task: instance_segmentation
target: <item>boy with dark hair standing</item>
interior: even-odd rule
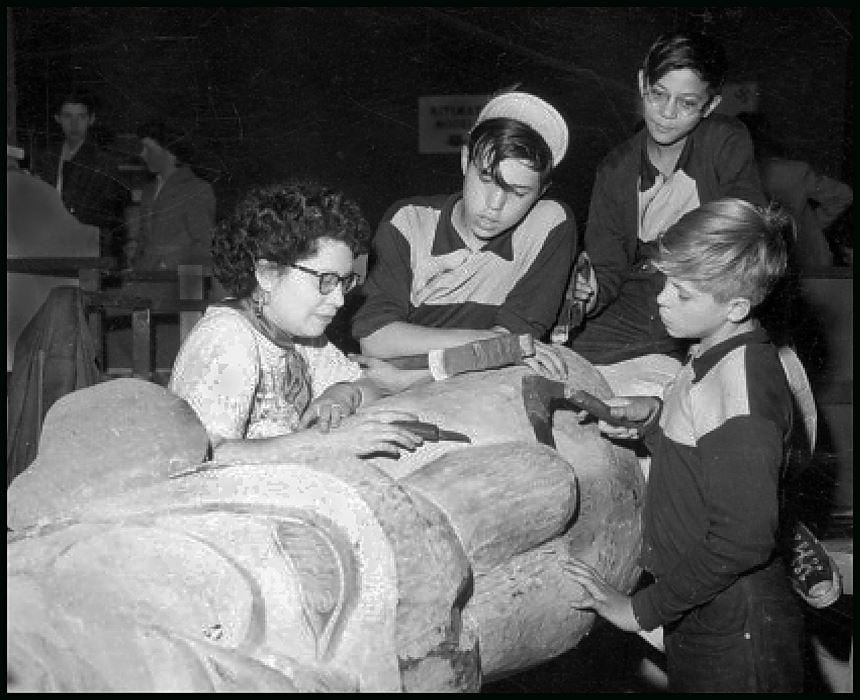
[[[122,252],[124,217],[124,210],[130,203],[130,193],[117,176],[117,164],[88,136],[96,118],[94,97],[86,91],[76,90],[64,95],[58,102],[54,120],[62,129],[64,140],[60,143],[33,157],[32,172],[56,188],[66,209],[81,223],[98,227],[100,231],[102,254],[119,257]]]
[[[614,427],[600,421],[600,429],[611,437],[627,439],[642,435],[653,460],[643,516],[642,566],[654,581],[628,596],[609,586],[588,564],[573,559],[564,566],[583,590],[574,607],[590,608],[624,631],[652,630],[663,625],[670,690],[682,692],[802,692],[803,686],[801,639],[803,619],[778,547],[780,481],[792,418],[792,397],[777,351],[753,313],[786,269],[785,232],[792,226],[786,214],[763,209],[739,199],[719,199],[686,214],[660,237],[654,265],[667,276],[657,300],[661,319],[671,336],[698,341],[674,380],[666,388],[663,402],[648,396],[612,398],[614,416],[639,421],[637,428]]]
[[[365,287],[366,300],[354,318],[353,332],[366,356],[384,358],[421,354],[505,334],[530,334],[538,341],[547,335],[555,319],[569,275],[576,246],[576,228],[572,214],[564,203],[542,197],[549,185],[551,173],[565,155],[569,133],[563,117],[547,102],[527,92],[510,91],[494,96],[481,111],[460,156],[464,179],[462,192],[447,196],[417,197],[397,202],[387,211],[373,241],[375,255]],[[526,360],[532,367],[553,374],[563,373],[563,363],[549,345],[536,341],[536,355]]]

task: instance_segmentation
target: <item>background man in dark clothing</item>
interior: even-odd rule
[[[31,171],[56,188],[66,208],[82,223],[98,227],[101,233],[101,255],[121,256],[124,226],[124,210],[130,202],[129,191],[118,178],[116,163],[88,135],[96,117],[93,96],[81,91],[76,91],[64,96],[58,103],[54,119],[61,128],[65,139],[60,143],[49,143],[45,151],[33,156]]]

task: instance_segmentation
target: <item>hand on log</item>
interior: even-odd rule
[[[323,433],[327,433],[332,428],[337,428],[346,417],[355,413],[362,402],[362,393],[360,388],[357,384],[350,382],[339,382],[330,386],[310,403],[302,416],[298,428],[303,429],[314,425]]]
[[[601,616],[623,631],[638,632],[641,628],[633,612],[631,597],[625,595],[609,584],[593,567],[578,559],[572,559],[562,564],[564,571],[571,576],[574,581],[582,586],[582,595],[570,602],[571,606],[578,609],[592,609]]]
[[[402,425],[393,423],[393,421],[414,421],[419,418],[413,413],[394,410],[383,410],[365,413],[361,413],[346,417],[337,428],[318,435],[320,439],[324,439],[326,445],[347,450],[359,457],[368,457],[382,454],[397,458],[402,450],[413,451],[424,442],[422,438]]]

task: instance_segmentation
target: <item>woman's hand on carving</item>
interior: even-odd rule
[[[299,429],[315,426],[323,433],[327,433],[331,429],[339,427],[346,417],[355,413],[362,401],[362,393],[360,387],[350,382],[340,382],[330,386],[309,404],[299,422]]]
[[[423,439],[403,426],[391,423],[394,421],[413,421],[418,420],[417,414],[398,410],[382,410],[371,412],[364,412],[345,418],[337,429],[326,433],[326,444],[340,446],[351,451],[358,457],[368,457],[381,454],[398,457],[401,450],[413,451],[423,443]]]

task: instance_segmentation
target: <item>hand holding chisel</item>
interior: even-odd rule
[[[434,442],[445,441],[453,441],[458,442],[471,443],[471,439],[463,433],[444,429],[435,424],[416,420],[393,420],[392,424],[405,428],[426,441]]]

